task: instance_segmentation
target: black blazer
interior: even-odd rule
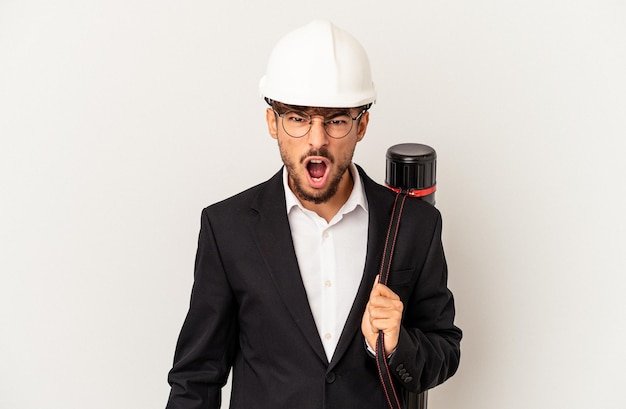
[[[360,324],[372,285],[380,267],[380,260],[395,194],[388,189],[375,183],[359,167],[369,206],[369,227],[366,263],[360,287],[331,362],[327,360],[307,299],[293,245],[287,216],[281,171],[268,181],[203,210],[190,308],[179,337],[172,369],[168,378],[171,388],[167,409],[216,408],[220,406],[221,391],[233,367],[231,409],[279,409],[297,408],[308,409],[385,408],[386,402],[373,357],[366,350]],[[453,375],[459,364],[461,331],[454,325],[454,300],[447,286],[447,269],[441,242],[441,216],[435,208],[421,200],[408,199],[405,206],[388,285],[404,302],[403,324],[398,345],[389,362],[398,390],[422,391],[437,385]]]

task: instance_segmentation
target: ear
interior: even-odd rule
[[[359,142],[364,138],[368,124],[369,120],[369,111],[366,111],[361,117],[358,125],[357,134],[357,142]]]
[[[266,120],[270,136],[274,139],[277,139],[277,120],[275,112],[270,108],[266,108]]]

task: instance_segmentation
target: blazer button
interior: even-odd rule
[[[326,382],[329,383],[329,384],[334,382],[336,378],[336,375],[332,372],[331,372],[326,375]]]
[[[407,376],[407,377],[403,379],[404,383],[408,383],[412,381],[413,378],[411,376]]]

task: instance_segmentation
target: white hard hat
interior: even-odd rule
[[[316,20],[287,34],[275,45],[268,62],[266,74],[260,81],[260,90],[262,97],[292,105],[335,108],[349,108],[372,104],[376,99],[376,90],[372,81],[369,60],[363,47],[353,36],[326,20]]]

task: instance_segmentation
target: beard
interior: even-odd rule
[[[324,189],[311,192],[305,190],[306,180],[298,174],[296,164],[289,156],[279,141],[280,153],[284,164],[287,170],[289,178],[291,179],[294,193],[301,201],[307,201],[316,204],[326,203],[337,193],[341,180],[351,164],[351,159],[352,155],[349,155],[347,160],[343,160],[336,164],[335,159],[326,148],[311,150],[300,158],[299,163],[302,164],[309,156],[320,156],[329,160],[331,164],[336,166],[335,174],[329,174],[327,185]]]

